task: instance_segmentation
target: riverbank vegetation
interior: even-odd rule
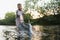
[[[26,14],[24,18],[25,18],[25,21],[27,24],[28,20],[32,21],[30,22],[35,25],[35,24],[39,25],[37,24],[42,25],[60,25],[60,14],[47,16],[43,16],[42,18],[35,19],[31,19],[30,14]],[[5,17],[5,19],[0,20],[0,25],[15,25],[15,16],[14,12],[10,12],[12,13],[7,13]]]

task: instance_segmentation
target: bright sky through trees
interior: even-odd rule
[[[21,3],[24,4],[24,2],[25,0],[2,0],[0,1],[0,19],[3,19],[5,15],[6,12],[11,12],[12,10],[14,12],[16,11],[17,7],[16,7],[17,3]],[[43,2],[46,2],[47,4],[48,0],[43,0],[39,3],[41,7],[43,4],[42,4]],[[40,3],[41,3],[41,4]],[[42,4],[42,5],[41,4]]]

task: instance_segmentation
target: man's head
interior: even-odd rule
[[[17,4],[18,10],[22,10],[22,5],[19,3]]]

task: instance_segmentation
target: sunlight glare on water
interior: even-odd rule
[[[0,40],[5,40],[5,38],[3,36],[3,30],[6,28],[4,26],[0,26]]]

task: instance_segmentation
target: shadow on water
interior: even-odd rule
[[[35,39],[33,36],[34,40],[60,40],[60,25],[51,25],[47,26],[39,25],[35,25],[33,26],[34,28],[35,34],[37,31],[37,36],[36,34]],[[40,34],[40,35],[39,36],[39,34]]]
[[[55,25],[51,26],[44,26],[43,29],[44,31],[43,32],[49,35],[46,36],[42,36],[42,40],[60,40],[60,25]]]

